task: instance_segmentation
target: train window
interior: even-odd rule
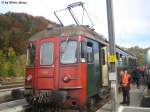
[[[122,56],[124,55],[120,54],[120,58],[124,57]]]
[[[103,49],[101,50],[102,58],[102,65],[105,65],[106,61],[105,63],[105,50]]]
[[[35,55],[36,49],[34,45],[32,44],[30,44],[27,49],[27,66],[33,66],[35,62]]]
[[[117,51],[116,54],[117,60],[119,60],[119,53]]]
[[[92,63],[94,61],[94,57],[93,44],[90,42],[88,42],[87,45],[87,61],[88,63]]]
[[[81,51],[81,62],[85,62],[86,56],[86,49],[85,45],[86,47],[85,42],[82,41],[81,43],[81,47],[79,48],[81,48],[80,53]]]
[[[50,43],[43,43],[40,48],[40,65],[51,65],[53,63],[53,59],[54,47],[54,43],[48,42]]]
[[[124,59],[124,64],[127,65],[128,63],[128,59],[126,55]]]
[[[119,61],[123,61],[123,57],[124,57],[121,53],[119,56]]]
[[[63,64],[76,63],[77,59],[77,41],[66,41],[68,42],[64,41],[61,43],[61,49],[60,62]]]

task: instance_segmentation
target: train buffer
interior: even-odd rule
[[[124,105],[120,105],[119,103],[122,102],[122,94],[120,91],[118,94],[118,106],[117,112],[150,112],[150,94],[148,97],[147,92],[147,86],[143,85],[141,85],[139,89],[135,86],[137,85],[132,84],[131,86],[130,95],[130,105],[128,106]],[[98,110],[95,112],[112,112],[111,106],[112,108],[111,101],[110,101]]]

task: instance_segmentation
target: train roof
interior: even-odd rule
[[[131,58],[137,59],[135,55],[127,50],[124,49],[119,47],[119,46],[116,45],[116,52],[119,52],[126,56],[130,57]]]
[[[61,26],[48,28],[40,32],[39,32],[31,37],[29,40],[29,42],[33,42],[44,38],[55,37],[65,37],[80,36],[84,36],[100,42],[105,45],[108,45],[108,43],[104,37],[102,36],[104,35],[101,35],[94,31],[90,28],[88,26],[82,25],[76,26],[78,25],[71,25],[62,27]]]
[[[76,26],[78,25],[71,25],[62,27],[60,26],[52,27],[42,30],[44,31],[39,32],[32,36],[29,40],[29,42],[33,42],[41,39],[52,37],[65,37],[80,36],[84,36],[91,39],[95,40],[103,44],[104,45],[110,46],[109,45],[109,43],[103,35],[101,35],[90,28],[88,26],[82,25]],[[119,53],[121,50],[123,54],[127,55],[127,54],[131,56],[132,58],[135,57],[136,57],[136,56],[129,52],[123,49],[116,45],[116,53],[119,49]]]

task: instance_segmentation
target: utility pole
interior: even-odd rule
[[[116,61],[116,53],[115,40],[114,25],[113,10],[113,5],[112,0],[106,0],[107,9],[107,13],[108,27],[109,41],[110,55],[108,57],[108,61],[110,64],[109,75],[109,79],[111,83],[111,88],[112,104],[112,112],[116,112],[118,107],[117,98],[117,94],[118,90],[116,89],[118,89],[117,84],[117,76]]]

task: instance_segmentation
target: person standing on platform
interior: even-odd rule
[[[140,86],[140,73],[138,69],[136,68],[137,69],[133,70],[133,79],[135,82],[137,86],[138,89]]]
[[[130,103],[130,96],[129,92],[130,90],[131,76],[127,71],[125,68],[123,75],[121,77],[121,84],[123,96],[123,101],[119,104],[125,104],[129,105]]]
[[[136,75],[137,73],[136,68],[133,68],[132,75],[133,84],[137,83],[136,82]]]

